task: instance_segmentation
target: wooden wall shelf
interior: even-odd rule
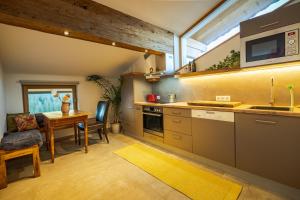
[[[144,73],[140,72],[129,72],[131,73],[127,73],[120,75],[123,77],[130,77],[135,78],[140,77],[144,77]]]
[[[230,68],[232,69],[227,69],[211,70],[201,71],[193,72],[182,74],[175,75],[175,77],[179,78],[183,78],[199,76],[211,75],[223,73],[227,73],[240,71],[243,69],[239,68]]]

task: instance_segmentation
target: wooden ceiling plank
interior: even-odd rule
[[[68,30],[70,33],[69,37],[110,45],[115,42],[115,46],[143,52],[147,49],[149,53],[157,54],[168,53],[173,53],[174,46],[173,41],[174,34],[159,27],[130,16],[108,7],[90,0],[26,0],[0,0],[0,23],[8,24],[59,35],[63,35],[65,30]]]

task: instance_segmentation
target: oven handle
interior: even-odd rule
[[[143,114],[153,116],[162,117],[162,114],[148,113],[143,112]]]

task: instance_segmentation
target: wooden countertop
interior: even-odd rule
[[[188,105],[187,102],[168,103],[166,104],[153,103],[145,102],[135,102],[135,105],[159,106],[163,107],[176,108],[196,109],[201,110],[221,111],[229,112],[244,113],[261,114],[276,115],[281,116],[300,117],[300,109],[299,107],[295,107],[293,111],[286,111],[264,110],[250,109],[250,107],[255,106],[267,106],[265,105],[256,105],[242,104],[233,108],[222,107],[202,106],[196,106]]]

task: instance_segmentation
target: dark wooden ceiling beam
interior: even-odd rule
[[[69,31],[69,37],[95,42],[110,45],[114,42],[116,46],[124,48],[144,52],[146,48],[151,54],[173,53],[174,48],[173,39],[174,34],[166,30],[115,10],[103,5],[90,0],[0,0],[0,23],[18,26],[48,33],[60,35],[64,35],[65,30]]]

